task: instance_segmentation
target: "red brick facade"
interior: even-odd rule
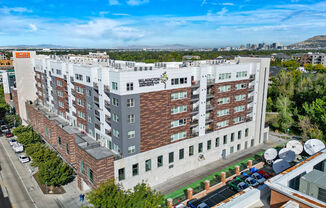
[[[64,79],[56,77],[54,79],[56,83],[55,83],[57,92],[58,110],[58,114],[60,111],[65,118],[66,115],[66,111],[70,112],[69,111],[68,94],[67,87],[67,83]],[[63,97],[59,96],[58,91],[60,91],[63,93]],[[59,102],[62,102],[63,104],[63,106],[61,106],[60,107]],[[57,84],[60,82],[61,84],[61,86]]]
[[[13,88],[12,88],[11,92],[12,94],[12,98],[15,109],[17,115],[20,115],[18,100],[17,89]]]
[[[280,207],[290,200],[294,201],[299,204],[299,207],[302,208],[311,208],[311,206],[309,206],[293,199],[287,196],[273,190],[271,190],[271,194],[270,205],[271,208],[278,208]],[[314,201],[312,202],[314,204],[319,207],[326,207]]]
[[[79,126],[80,123],[84,125],[85,127],[85,131],[87,131],[88,130],[87,125],[87,120],[86,103],[86,97],[85,99],[86,90],[85,86],[81,84],[75,82],[74,84],[75,88],[75,97],[76,103],[75,101],[76,109],[77,125]],[[77,99],[79,99],[83,101],[84,103],[84,107],[81,106],[77,104]],[[78,115],[78,111],[79,111],[85,114],[85,119],[79,117]],[[83,89],[83,94],[79,93],[76,91],[76,87],[79,87]]]
[[[42,73],[40,72],[35,71],[35,79],[36,83],[35,83],[37,91],[37,93],[36,91],[39,100],[42,101],[43,101],[43,97],[42,82]]]

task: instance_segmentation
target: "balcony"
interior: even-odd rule
[[[71,90],[71,94],[75,97],[75,92],[72,88]]]
[[[190,127],[194,127],[198,125],[198,119],[195,119],[190,122]]]
[[[210,111],[214,109],[214,106],[210,104],[206,104],[206,111]]]
[[[214,98],[215,97],[213,92],[208,92],[206,95],[206,99]]]
[[[250,93],[254,91],[254,86],[252,86],[248,88],[248,92]]]
[[[74,83],[74,79],[71,75],[70,80],[71,81],[69,82]]]
[[[106,100],[104,100],[104,105],[107,110],[110,111],[110,102]]]
[[[110,90],[110,89],[108,85],[104,85],[104,91],[107,95],[108,96],[109,96]]]
[[[191,110],[190,114],[194,114],[198,113],[199,109],[199,106],[193,107],[195,106],[191,106],[190,109]]]
[[[93,88],[96,89],[98,89],[98,83],[94,82],[93,84]]]
[[[248,98],[248,103],[252,103],[254,99],[254,97],[252,96]]]
[[[99,103],[99,97],[94,96],[94,101],[95,103]]]
[[[247,114],[254,112],[253,111],[253,107],[251,107],[247,109]]]
[[[246,122],[249,122],[253,120],[253,118],[251,117],[247,117],[246,120]]]
[[[109,136],[112,136],[112,131],[110,130],[105,129],[105,134]]]
[[[98,130],[102,129],[99,127],[101,126],[95,123],[95,128]]]
[[[205,131],[206,135],[208,133],[214,132],[213,131],[212,125],[210,125],[206,127]]]
[[[200,81],[192,81],[191,83],[191,87],[194,88],[201,86],[200,85]]]
[[[199,132],[191,132],[190,137],[191,138],[199,136]]]
[[[250,81],[254,81],[255,79],[255,74],[251,74],[253,75],[250,75],[249,79]]]
[[[207,119],[206,117],[205,123],[208,124],[213,122],[213,119],[210,115]]]
[[[105,120],[107,124],[111,124],[111,117],[107,115],[105,115]]]
[[[195,94],[197,95],[191,95],[191,101],[199,100],[199,94]]]
[[[215,83],[215,79],[207,79],[207,84],[208,86],[216,84]]]

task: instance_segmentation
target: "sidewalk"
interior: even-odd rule
[[[153,187],[155,189],[165,195],[184,187],[197,181],[201,179],[227,167],[232,164],[245,159],[255,154],[265,150],[272,147],[282,144],[287,141],[282,139],[272,136],[271,135],[267,143],[259,145],[247,150],[243,150],[232,155],[223,160],[219,160],[214,162],[192,171],[183,174]]]

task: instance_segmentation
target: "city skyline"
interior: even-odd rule
[[[214,1],[210,0],[180,1],[176,4],[169,0],[161,0],[157,1],[149,0],[85,0],[81,2],[73,1],[66,2],[62,1],[52,2],[40,0],[34,0],[27,2],[14,0],[9,2],[0,1],[0,13],[2,17],[1,22],[3,26],[0,30],[0,45],[4,46],[11,45],[23,45],[51,44],[78,47],[96,47],[100,48],[121,47],[136,45],[157,46],[175,44],[182,44],[193,47],[213,47],[240,46],[240,44],[266,42],[264,43],[279,42],[284,45],[299,42],[316,35],[322,35],[326,28],[325,17],[326,1],[299,0],[264,2],[255,0],[237,1]]]

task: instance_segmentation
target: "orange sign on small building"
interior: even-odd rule
[[[30,58],[30,53],[28,52],[16,52],[16,58]]]

